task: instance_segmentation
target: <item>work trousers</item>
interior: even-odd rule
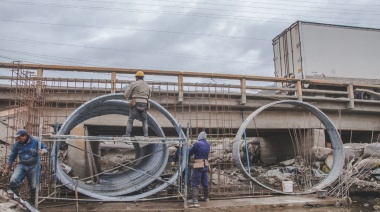
[[[133,121],[136,119],[142,122],[143,132],[145,137],[148,137],[148,131],[147,112],[147,103],[136,102],[136,105],[130,108],[129,112],[129,116],[127,125],[126,130],[126,136],[128,136],[129,137],[131,133],[133,125]]]
[[[20,163],[16,167],[11,177],[10,182],[10,190],[11,190],[17,195],[19,195],[19,189],[26,175],[28,182],[31,197],[31,199],[34,198],[36,186],[37,168],[37,164],[28,166]]]
[[[191,185],[192,187],[196,187],[200,185],[200,182],[202,182],[202,186],[204,187],[208,187],[209,186],[208,177],[208,167],[203,167],[205,168],[195,168],[192,170],[191,181]]]

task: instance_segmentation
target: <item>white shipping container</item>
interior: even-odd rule
[[[315,23],[298,21],[273,39],[274,64],[276,77],[306,79],[332,79],[337,82],[354,83],[380,84],[380,68],[379,64],[380,52],[380,29],[363,28],[357,27],[335,25]]]

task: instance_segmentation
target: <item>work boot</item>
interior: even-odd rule
[[[14,192],[12,193],[18,196],[19,196],[19,188],[12,188],[12,187],[9,189],[11,192]],[[13,198],[14,198],[13,194],[12,197]],[[9,194],[9,191],[8,192]]]
[[[198,203],[198,197],[199,191],[199,187],[192,187],[192,199],[187,201],[189,202],[187,203],[192,204],[188,207],[193,208],[197,208],[201,206]]]
[[[208,187],[204,187],[204,194],[203,199],[205,202],[209,202],[209,192]]]
[[[34,206],[35,204],[35,189],[32,191],[30,191],[30,198],[29,202],[31,206]]]

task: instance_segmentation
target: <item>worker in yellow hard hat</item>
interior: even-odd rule
[[[130,110],[129,111],[129,116],[126,131],[125,137],[130,137],[133,125],[133,121],[136,119],[142,122],[144,137],[148,137],[148,133],[147,112],[149,103],[149,99],[151,95],[151,90],[148,84],[144,80],[144,71],[137,71],[135,75],[136,81],[130,84],[129,88],[125,92],[125,96],[127,100],[130,100],[129,105]]]
[[[144,76],[144,72],[142,71],[137,71],[135,75],[136,79],[138,77],[142,77],[143,80]]]

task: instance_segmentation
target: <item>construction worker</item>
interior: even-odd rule
[[[130,109],[129,112],[129,116],[126,131],[125,137],[130,137],[133,125],[133,121],[136,119],[142,122],[144,137],[148,137],[148,131],[147,112],[149,103],[148,100],[151,95],[151,90],[148,84],[144,80],[144,72],[138,70],[135,75],[136,81],[130,84],[129,88],[125,92],[125,97],[127,100],[131,100],[129,104]]]
[[[210,152],[210,145],[206,139],[207,135],[205,132],[201,132],[198,136],[198,140],[194,144],[189,150],[189,156],[194,155],[194,163],[191,178],[192,199],[187,202],[191,203],[190,207],[199,207],[198,201],[199,187],[201,181],[202,183],[204,194],[204,201],[209,202],[209,193],[208,186],[209,188],[208,179],[208,173],[209,167],[208,156]]]
[[[179,161],[180,148],[179,145],[175,145],[176,150],[172,158],[172,160],[171,165],[174,166],[175,166],[175,163]]]
[[[44,143],[41,141],[41,149],[39,149],[38,144],[38,138],[33,136],[29,135],[27,131],[23,129],[19,129],[14,136],[16,140],[15,144],[14,144],[9,157],[5,168],[3,172],[3,176],[8,175],[9,169],[14,162],[18,155],[19,160],[19,164],[15,168],[10,180],[10,190],[14,192],[19,197],[19,189],[26,175],[28,181],[30,192],[30,202],[33,206],[35,202],[35,196],[37,173],[37,165],[38,155],[42,155],[47,153],[47,149]]]

